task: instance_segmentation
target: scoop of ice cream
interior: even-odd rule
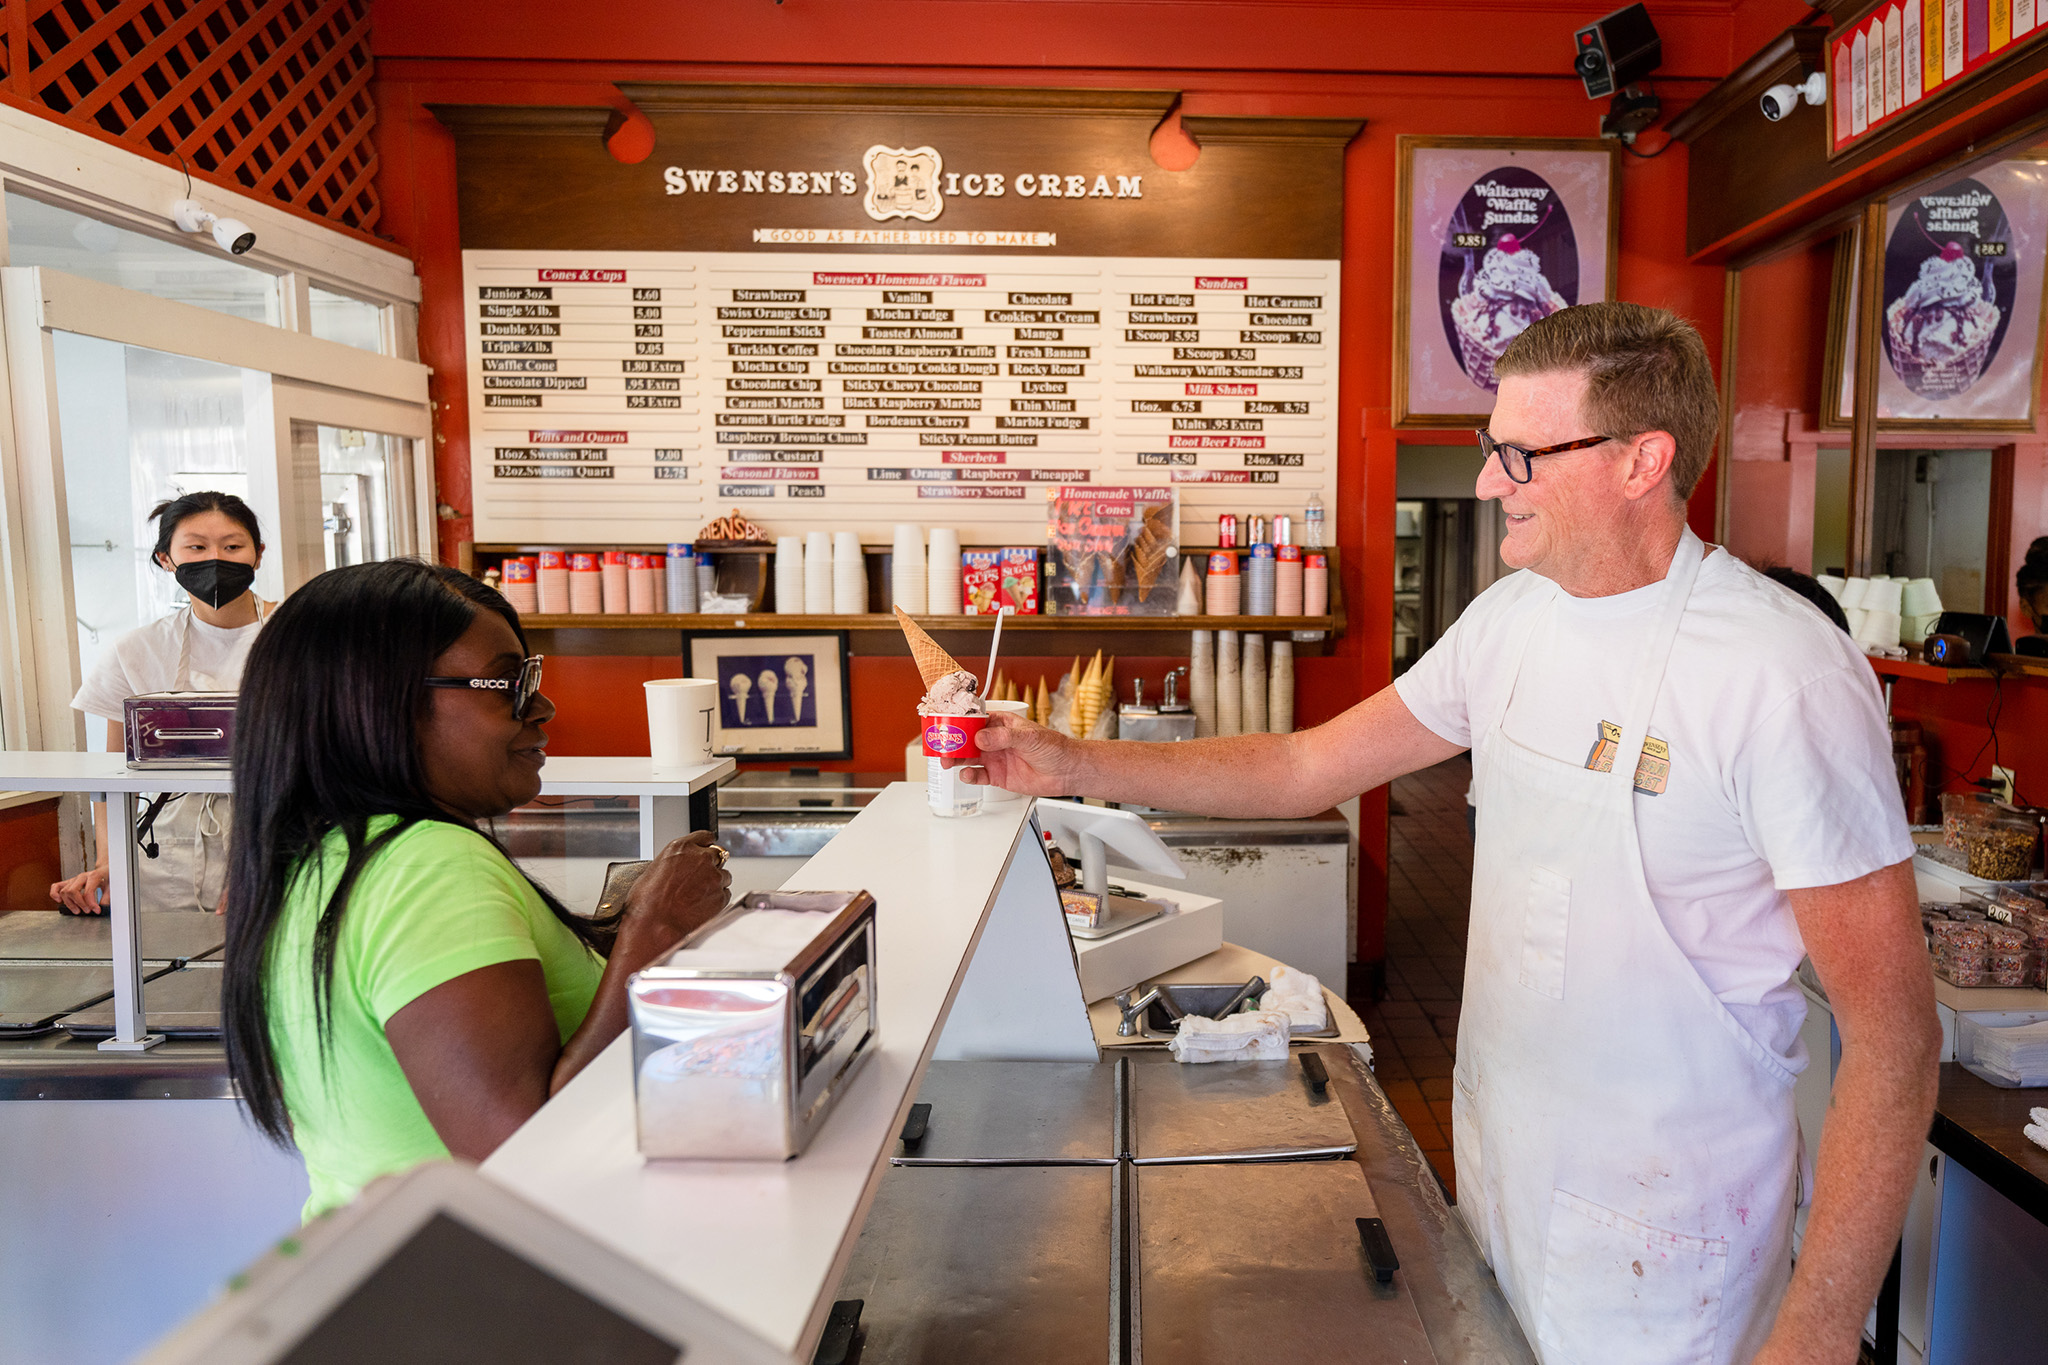
[[[1543,273],[1539,254],[1523,247],[1512,234],[1501,237],[1500,244],[1488,250],[1470,284],[1453,304],[1453,317],[1466,336],[1499,349],[1534,322],[1566,306],[1566,301],[1554,290]]]
[[[926,714],[969,715],[986,715],[985,704],[977,694],[978,683],[972,674],[963,670],[942,676],[929,687],[921,708]]]

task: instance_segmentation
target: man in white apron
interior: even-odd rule
[[[1315,731],[1168,745],[1084,744],[1000,717],[980,739],[989,782],[1026,793],[1075,792],[1229,816],[1303,816],[1469,747],[1474,757],[1477,822],[1470,941],[1456,1062],[1453,1133],[1460,1209],[1544,1365],[1855,1361],[1861,1328],[1895,1246],[1931,1116],[1939,1036],[1887,726],[1869,662],[1819,612],[1686,529],[1685,501],[1710,460],[1719,406],[1703,343],[1692,326],[1664,311],[1620,302],[1566,309],[1533,325],[1504,353],[1476,494],[1502,500],[1511,569],[1401,681]],[[1804,1181],[1792,1096],[1805,1003],[1791,976],[1806,953],[1828,991],[1844,1046],[1814,1181]],[[1791,1263],[1792,1212],[1807,1189],[1813,1202],[1796,1273]]]

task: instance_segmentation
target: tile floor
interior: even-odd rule
[[[1392,783],[1393,814],[1390,820],[1390,887],[1387,929],[1386,998],[1376,1003],[1355,1002],[1371,1034],[1377,1077],[1451,1195],[1456,1198],[1451,1149],[1451,1074],[1461,997],[1470,891],[1472,848],[1466,821],[1465,793],[1471,776],[1470,758],[1462,756]]]

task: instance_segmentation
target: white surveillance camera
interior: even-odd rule
[[[1761,112],[1771,121],[1781,120],[1795,109],[1803,98],[1809,105],[1822,106],[1826,98],[1826,77],[1824,72],[1815,71],[1798,84],[1785,83],[1773,86],[1764,93],[1760,100]]]
[[[235,219],[217,219],[212,226],[212,235],[217,243],[232,254],[239,255],[247,253],[256,244],[256,233],[245,224]]]
[[[245,254],[255,246],[256,233],[240,220],[220,218],[193,199],[180,199],[172,207],[172,220],[180,230],[190,233],[208,232],[222,248],[235,255]]]

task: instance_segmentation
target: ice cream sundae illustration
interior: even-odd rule
[[[1915,394],[1932,399],[1951,398],[1964,392],[1981,377],[2003,317],[1990,282],[1988,261],[1981,276],[1960,242],[1951,240],[1940,247],[1939,254],[1921,261],[1917,278],[1885,311],[1889,358],[1900,378]]]
[[[1475,270],[1468,255],[1465,274],[1451,309],[1468,378],[1490,392],[1498,388],[1493,366],[1512,340],[1534,322],[1568,305],[1545,277],[1540,258],[1513,233],[1503,234]]]

